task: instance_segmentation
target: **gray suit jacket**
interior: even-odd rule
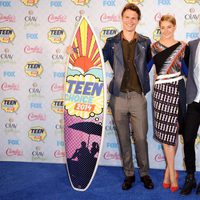
[[[193,72],[194,74],[195,61],[195,57],[197,48],[200,41],[200,39],[195,39],[197,40],[190,41],[189,44],[190,51],[189,64],[189,68],[187,81],[186,86],[186,103],[189,104],[193,102],[197,94],[197,89],[194,79]]]

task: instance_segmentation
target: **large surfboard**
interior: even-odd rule
[[[76,29],[71,45],[74,51],[68,58],[65,81],[64,113],[64,136],[66,152],[67,168],[68,173],[71,185],[75,190],[84,191],[89,187],[95,174],[99,161],[104,135],[105,126],[106,106],[107,102],[106,97],[106,87],[104,66],[104,62],[100,46],[97,40],[97,38],[90,23],[84,15],[80,21]]]

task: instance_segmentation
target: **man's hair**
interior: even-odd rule
[[[123,9],[121,13],[121,17],[123,17],[123,15],[126,10],[130,10],[135,11],[138,15],[138,20],[142,19],[141,18],[141,12],[138,6],[132,3],[127,3]]]
[[[163,21],[167,21],[171,23],[175,26],[176,26],[176,20],[174,16],[167,14],[168,15],[163,15],[160,20],[159,22],[159,26],[161,26],[161,24]]]

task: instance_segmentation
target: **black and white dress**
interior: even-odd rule
[[[184,55],[185,49],[185,45],[178,42],[170,47],[166,47],[159,42],[155,42],[152,46],[152,51],[154,55],[153,59],[156,69],[157,76],[154,84],[153,101],[154,123],[154,138],[159,142],[171,145],[175,145],[178,133],[181,129],[183,124],[183,117],[186,109],[185,96],[185,85],[184,80],[182,74],[182,62]]]

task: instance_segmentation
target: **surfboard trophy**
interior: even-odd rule
[[[103,55],[95,34],[92,27],[87,18],[83,15],[76,29],[71,45],[74,51],[69,57],[66,71],[65,84],[64,111],[64,135],[66,154],[68,176],[73,189],[80,191],[84,191],[88,188],[92,181],[96,172],[98,165],[103,142],[105,126],[106,108],[107,101],[106,96],[106,86]]]

